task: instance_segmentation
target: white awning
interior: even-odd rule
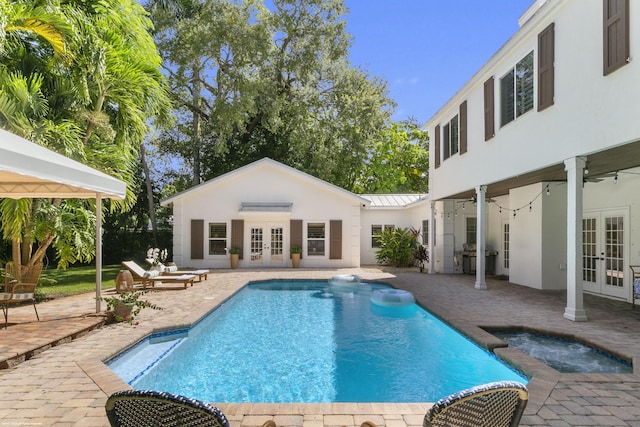
[[[0,198],[90,198],[96,200],[96,312],[100,312],[100,301],[102,278],[101,270],[102,266],[102,228],[102,198],[124,199],[126,195],[126,184],[121,181],[90,167],[47,149],[7,131],[0,129]]]
[[[95,198],[99,195],[104,198],[123,199],[126,194],[126,184],[123,182],[90,167],[47,149],[7,131],[0,129],[0,197],[17,199],[22,198],[54,197],[63,198]]]
[[[239,216],[264,216],[266,215],[287,216],[291,215],[293,203],[269,202],[242,202],[239,211]]]

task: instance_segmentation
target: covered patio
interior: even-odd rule
[[[566,221],[566,250],[562,257],[566,260],[566,305],[564,309],[564,317],[573,321],[585,321],[590,318],[584,306],[583,271],[584,248],[583,243],[583,228],[585,183],[597,183],[609,177],[618,181],[618,176],[639,175],[628,170],[640,166],[640,141],[636,141],[621,146],[573,157],[541,169],[528,172],[497,182],[478,185],[465,191],[446,197],[448,201],[472,200],[477,220],[477,253],[484,253],[487,248],[487,237],[486,224],[489,213],[488,202],[500,197],[508,196],[512,190],[538,184],[547,195],[558,184],[566,186],[565,215],[553,219],[557,221]],[[475,288],[481,290],[486,289],[487,268],[485,258],[480,255],[477,259],[476,269]],[[516,215],[530,210],[537,197],[521,206],[509,206],[508,210],[515,221]],[[613,272],[621,278],[630,277],[631,270],[628,265],[623,265],[618,272]],[[430,225],[436,223],[435,199],[432,204]],[[436,230],[430,230],[430,247],[435,247]],[[431,256],[430,265],[430,272],[435,272],[435,259]],[[627,264],[638,264],[630,256],[625,260]],[[624,233],[633,233],[632,227],[627,226]],[[629,294],[618,297],[628,299]],[[627,286],[632,288],[633,284],[629,282]],[[627,201],[626,205],[634,203]]]

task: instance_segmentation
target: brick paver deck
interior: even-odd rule
[[[10,327],[0,331],[0,425],[108,426],[104,406],[107,396],[128,386],[107,368],[102,362],[152,332],[192,324],[229,297],[249,281],[276,278],[328,278],[335,274],[354,273],[368,280],[381,280],[399,288],[412,291],[419,303],[486,347],[502,344],[484,328],[528,328],[575,337],[615,352],[618,356],[634,361],[634,374],[561,374],[514,349],[498,348],[495,352],[516,364],[534,378],[529,383],[530,399],[521,426],[640,426],[640,307],[632,309],[630,304],[586,295],[587,322],[572,322],[563,318],[565,294],[559,291],[539,291],[497,280],[487,279],[488,290],[474,290],[475,277],[458,275],[428,275],[409,270],[372,268],[338,270],[215,270],[207,280],[186,289],[149,293],[149,299],[163,307],[163,311],[145,310],[138,316],[139,325],[118,324],[103,326],[103,317],[95,314],[95,301],[92,294],[60,299],[37,305],[42,322],[36,322],[33,306],[12,308],[9,313]],[[431,404],[380,403],[269,404],[217,404],[229,418],[233,427],[260,426],[266,419],[274,419],[279,426],[323,427],[328,426],[358,426],[367,419],[387,427],[421,426],[423,414]]]

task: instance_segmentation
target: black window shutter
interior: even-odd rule
[[[444,125],[443,130],[443,153],[442,157],[444,161],[450,157],[450,143],[451,139],[450,124],[448,123]]]
[[[484,119],[485,141],[487,141],[493,138],[495,134],[495,109],[494,104],[495,100],[494,83],[494,78],[492,75],[484,84]]]
[[[629,0],[603,0],[603,45],[604,51],[603,68],[603,72],[605,76],[609,75],[626,64],[630,56],[629,13]]]
[[[460,146],[459,153],[463,154],[467,152],[467,102],[466,100],[459,106],[459,142]]]
[[[244,227],[244,220],[238,219],[231,219],[231,248],[236,248],[240,250],[239,259],[243,259]]]
[[[296,247],[303,248],[303,221],[296,219],[290,219],[290,243],[292,247]],[[302,259],[302,252],[301,257]]]
[[[439,168],[441,160],[440,157],[440,145],[441,141],[440,132],[440,125],[436,125],[435,130],[434,129],[435,135],[434,153],[435,161],[435,168]]]
[[[554,28],[554,22],[538,35],[538,111],[542,111],[554,104],[554,59],[555,55],[554,50],[555,39]]]
[[[329,259],[342,259],[342,220],[330,220],[330,242]]]
[[[198,219],[191,219],[191,259],[204,259],[204,220]]]

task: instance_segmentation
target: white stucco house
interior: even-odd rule
[[[178,265],[212,268],[229,268],[228,249],[235,248],[240,250],[239,268],[291,267],[290,250],[293,245],[302,248],[301,267],[331,268],[358,267],[364,264],[375,264],[376,243],[372,236],[386,227],[420,228],[428,218],[429,205],[424,195],[357,195],[268,158],[264,158],[164,200],[163,205],[173,205],[173,259]]]
[[[228,267],[227,247],[241,248],[241,267],[288,266],[290,246],[302,246],[302,267],[355,267],[375,263],[375,233],[387,227],[416,228],[429,252],[429,273],[475,273],[477,289],[486,289],[486,274],[506,275],[512,283],[544,290],[567,290],[565,317],[576,322],[588,319],[583,304],[583,292],[632,302],[632,266],[640,263],[640,139],[640,15],[640,4],[626,0],[536,0],[520,19],[520,29],[424,124],[430,135],[429,195],[356,195],[266,158],[169,198],[162,203],[174,207],[174,260],[180,265],[199,267]]]
[[[539,289],[567,289],[567,305],[563,316],[572,320],[587,320],[583,304],[583,291],[631,302],[632,296],[631,265],[640,264],[640,135],[640,4],[627,0],[538,0],[520,17],[520,28],[506,43],[426,124],[430,137],[430,183],[431,223],[436,225],[431,237],[433,270],[444,273],[455,272],[468,227],[473,227],[478,254],[490,249],[497,252],[496,273],[508,275],[510,282]],[[476,288],[484,288],[485,257],[478,257],[476,273]]]

